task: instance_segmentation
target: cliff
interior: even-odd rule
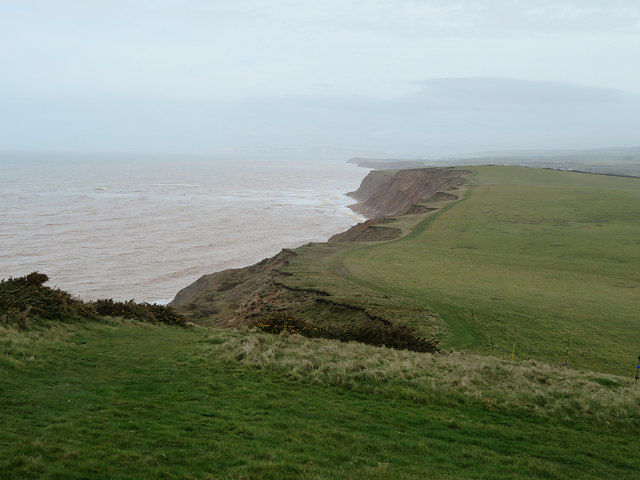
[[[372,171],[363,181],[360,187],[349,195],[360,202],[350,208],[370,218],[393,215],[402,215],[407,213],[414,205],[432,197],[437,193],[453,190],[468,182],[464,175],[470,172],[449,168],[420,168],[394,171]]]
[[[395,226],[397,216],[426,213],[435,210],[441,202],[459,198],[450,192],[469,182],[466,177],[467,171],[445,168],[423,168],[397,171],[371,171],[358,189],[349,195],[360,201],[353,209],[373,218],[331,238],[327,244],[310,244],[295,250],[284,250],[275,256],[248,267],[237,269],[231,269],[203,276],[192,284],[181,290],[170,304],[191,321],[215,326],[236,327],[247,325],[254,319],[276,310],[294,311],[305,318],[316,319],[322,318],[331,319],[339,317],[341,321],[374,321],[387,322],[393,320],[359,304],[355,297],[368,297],[360,294],[351,297],[325,289],[298,287],[296,281],[298,273],[291,273],[290,264],[303,250],[307,258],[314,258],[311,268],[319,268],[318,261],[348,246],[348,242],[385,241],[400,237],[405,231]],[[310,257],[308,250],[314,250]]]

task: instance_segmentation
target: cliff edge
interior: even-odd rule
[[[170,304],[192,322],[221,327],[237,327],[249,325],[253,320],[273,311],[294,311],[306,318],[315,319],[324,318],[328,320],[340,317],[340,321],[375,321],[388,323],[391,319],[362,306],[356,298],[361,296],[346,297],[328,288],[301,288],[297,285],[298,273],[292,273],[288,267],[301,251],[315,250],[316,259],[323,258],[347,247],[350,242],[385,241],[400,237],[405,231],[393,224],[404,215],[427,213],[436,209],[442,201],[454,200],[458,198],[452,191],[469,182],[467,175],[471,172],[450,168],[419,168],[414,169],[391,171],[371,171],[362,182],[359,189],[349,194],[360,202],[351,208],[372,218],[340,234],[334,235],[326,244],[309,244],[294,250],[285,250],[274,256],[249,267],[227,270],[202,276],[195,282],[181,290]],[[319,268],[314,260],[313,268]]]
[[[468,171],[451,168],[417,168],[392,171],[371,171],[363,181],[357,191],[348,194],[360,202],[350,207],[355,211],[364,215],[369,218],[406,214],[414,205],[424,200],[431,198],[439,192],[447,192],[458,188],[469,182],[465,175]]]

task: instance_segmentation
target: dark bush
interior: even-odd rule
[[[157,304],[141,303],[137,303],[132,300],[124,302],[115,301],[112,299],[101,299],[91,303],[91,305],[99,315],[134,319],[145,322],[156,323],[162,323],[170,325],[186,326],[186,320],[171,307]]]
[[[278,334],[284,331],[291,333],[297,333],[308,337],[321,336],[321,329],[319,326],[310,324],[310,323],[300,319],[287,312],[280,311],[271,313],[251,323],[250,325],[268,333]]]
[[[331,325],[325,326],[311,323],[298,318],[288,312],[275,312],[254,321],[251,325],[267,333],[279,334],[283,331],[294,333],[309,337],[336,339],[346,342],[355,341],[376,346],[382,346],[419,352],[438,352],[438,341],[435,337],[429,338],[420,337],[415,330],[402,325],[388,324],[375,320],[347,324],[335,326]]]
[[[40,287],[49,280],[48,275],[37,272],[32,272],[25,277],[26,282],[30,285],[36,287]]]
[[[96,317],[95,312],[90,306],[61,290],[42,286],[49,278],[44,274],[34,272],[26,276],[0,280],[0,318],[7,323],[13,323],[24,328],[31,322],[41,319],[54,320],[67,320],[91,318]]]
[[[117,316],[134,319],[145,322],[182,326],[186,326],[186,320],[171,307],[155,304],[129,302],[117,302],[111,299],[100,300],[93,302],[84,302],[61,290],[43,286],[48,280],[47,275],[34,272],[26,276],[0,280],[0,322],[14,325],[20,328],[27,328],[33,322],[41,319],[52,320],[66,320],[97,319],[98,315],[107,316]]]
[[[375,321],[354,323],[338,326],[332,326],[326,327],[327,333],[327,338],[334,338],[344,341],[356,341],[376,346],[384,346],[396,349],[407,350],[419,352],[434,352],[438,351],[437,345],[439,341],[434,337],[428,338],[420,337],[415,330],[405,326],[396,324],[390,325]]]

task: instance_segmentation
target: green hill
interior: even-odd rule
[[[635,478],[640,465],[635,437],[640,427],[640,385],[634,382],[638,343],[640,232],[640,192],[638,179],[508,167],[470,167],[457,171],[466,181],[451,181],[456,175],[418,171],[377,178],[390,190],[384,205],[402,205],[402,212],[358,226],[328,243],[304,245],[250,267],[207,275],[178,294],[173,308],[106,301],[86,304],[61,291],[42,287],[43,274],[2,282],[0,312],[0,479],[58,478],[365,479]],[[440,353],[425,353],[291,334],[272,335],[251,327],[276,315],[300,325],[320,325],[333,332],[354,332],[363,325],[408,326],[415,334],[440,340]],[[427,179],[446,177],[448,187],[434,193]],[[201,325],[188,326],[181,315]],[[569,340],[568,366],[563,365]],[[398,197],[409,190],[415,198]]]
[[[532,358],[552,364],[633,376],[639,349],[640,304],[640,179],[521,167],[484,166],[461,169],[419,169],[394,172],[372,172],[359,191],[367,211],[396,205],[401,215],[383,217],[355,227],[327,243],[309,244],[249,267],[205,276],[177,295],[174,305],[194,322],[237,327],[278,309],[319,324],[384,321],[409,326],[420,334],[439,338],[441,347],[459,349],[515,360]]]
[[[528,362],[518,365],[468,354],[434,355],[296,336],[197,328],[189,329],[113,319],[71,323],[42,323],[25,331],[0,326],[0,479],[73,478],[295,479],[552,478],[633,478],[640,466],[635,439],[640,423],[640,390],[622,377],[584,373]]]
[[[420,221],[410,235],[395,241],[350,249],[333,259],[331,268],[345,279],[372,290],[405,297],[435,311],[444,323],[440,333],[445,346],[497,355],[504,349],[509,357],[516,343],[516,359],[527,358],[530,345],[536,358],[553,364],[564,363],[565,349],[569,341],[569,362],[577,368],[631,374],[640,346],[640,319],[640,179],[615,177],[513,167],[474,167],[473,182],[462,199]]]

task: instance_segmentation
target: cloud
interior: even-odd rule
[[[635,2],[621,2],[609,3],[605,8],[600,4],[589,3],[561,4],[553,4],[533,7],[524,11],[525,17],[539,24],[545,22],[553,28],[560,27],[573,33],[578,31],[588,34],[605,31],[621,33],[635,33],[640,32],[640,8]]]
[[[640,95],[640,51],[637,40],[640,6],[636,0],[563,0],[481,0],[391,0],[302,2],[298,0],[90,0],[4,0],[0,6],[0,148],[38,145],[42,148],[203,151],[229,145],[374,145],[379,149],[424,152],[443,149],[466,150],[455,146],[460,142],[492,148],[491,141],[530,142],[602,139],[603,144],[627,141]]]
[[[545,105],[555,107],[568,104],[596,104],[604,102],[628,102],[633,100],[633,96],[623,91],[609,88],[588,86],[565,83],[486,77],[474,78],[439,78],[426,80],[420,83],[422,89],[415,97],[421,101],[444,105],[453,104],[464,104],[469,108],[475,106],[509,106],[517,108],[525,108],[529,106],[541,106]]]
[[[18,149],[25,145],[38,149],[71,150],[98,150],[178,153],[208,153],[232,146],[281,146],[302,148],[319,146],[407,153],[418,156],[498,149],[531,148],[588,148],[606,145],[637,145],[636,117],[640,114],[640,102],[637,97],[620,91],[579,85],[526,81],[504,78],[440,78],[421,81],[421,90],[392,99],[363,95],[286,95],[254,97],[241,100],[211,101],[166,100],[162,101],[115,99],[108,103],[95,99],[91,101],[14,101],[6,111],[13,119],[0,133],[0,146]]]

